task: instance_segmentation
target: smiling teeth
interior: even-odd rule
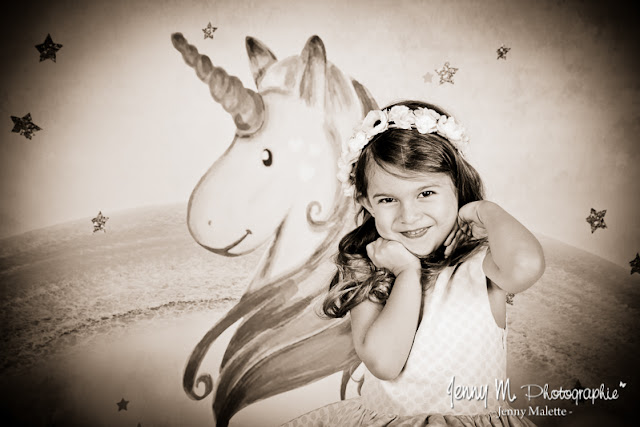
[[[421,236],[427,231],[427,227],[423,228],[411,231],[403,232],[402,234],[408,237],[417,237]]]

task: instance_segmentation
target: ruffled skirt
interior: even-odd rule
[[[421,426],[438,427],[535,427],[535,424],[525,417],[521,418],[515,415],[499,415],[495,413],[472,415],[452,415],[424,414],[405,416],[379,414],[363,406],[359,398],[350,399],[333,403],[304,414],[284,424],[283,427],[384,427],[417,427]]]

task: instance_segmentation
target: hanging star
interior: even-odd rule
[[[123,397],[122,400],[119,402],[117,402],[118,407],[118,411],[125,410],[127,410],[127,406],[129,402],[130,401],[126,401]]]
[[[630,274],[639,273],[640,275],[640,254],[637,253],[635,259],[629,262],[630,266],[632,267],[631,272]]]
[[[423,77],[424,82],[427,83],[431,83],[432,81],[433,75],[429,72],[427,72]]]
[[[105,232],[106,234],[106,229],[105,227],[106,223],[109,218],[110,217],[105,217],[100,211],[96,217],[91,220],[93,223],[94,229],[93,231],[94,233],[101,230]]]
[[[30,113],[27,113],[24,117],[20,118],[15,116],[10,116],[14,123],[14,127],[11,131],[17,133],[24,136],[28,139],[32,139],[33,133],[42,129],[33,123]]]
[[[442,68],[434,70],[436,71],[436,72],[440,77],[439,84],[442,84],[446,82],[453,84],[454,84],[453,80],[453,76],[458,70],[458,68],[454,68],[450,66],[449,62],[445,62],[444,66]]]
[[[210,38],[213,39],[213,34],[217,29],[217,27],[213,27],[210,21],[207,26],[207,27],[202,30],[204,33],[204,39]]]
[[[604,221],[604,217],[606,213],[606,210],[601,211],[597,211],[591,207],[590,215],[585,219],[591,226],[591,232],[593,233],[598,228],[607,228],[607,227]]]
[[[50,59],[54,61],[52,62],[56,62],[56,53],[63,45],[56,43],[54,43],[49,33],[45,40],[42,44],[36,45],[35,46],[40,53],[40,62],[45,61],[43,60]]]
[[[503,46],[505,45],[503,43],[500,48],[497,49],[497,53],[498,55],[497,59],[502,59],[506,60],[506,56],[509,50],[510,52],[511,48]]]

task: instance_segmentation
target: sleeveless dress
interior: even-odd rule
[[[429,426],[536,427],[530,420],[515,415],[510,408],[507,388],[506,367],[507,358],[506,341],[507,331],[496,324],[490,307],[486,279],[482,266],[487,248],[483,247],[461,264],[443,269],[435,283],[424,293],[423,315],[404,369],[397,378],[387,381],[378,379],[365,368],[361,396],[330,404],[307,413],[283,425],[287,427],[325,426],[330,427],[381,426]]]

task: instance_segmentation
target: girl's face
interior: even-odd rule
[[[441,246],[454,227],[458,214],[457,192],[448,174],[423,172],[406,174],[395,168],[390,169],[397,175],[391,174],[376,164],[372,164],[367,175],[368,182],[367,197],[361,197],[359,201],[375,219],[376,228],[381,237],[400,242],[416,256],[428,256]]]

